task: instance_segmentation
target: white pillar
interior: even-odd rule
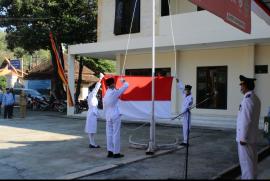
[[[74,96],[75,90],[75,80],[74,75],[75,77],[74,70],[74,64],[75,58],[74,60],[74,55],[68,54],[68,83],[71,94],[71,96],[73,100],[74,104],[75,104],[74,100],[75,100]],[[71,108],[68,104],[67,107],[67,115],[74,115],[74,106],[72,107]]]

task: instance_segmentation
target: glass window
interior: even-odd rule
[[[114,35],[128,34],[130,30],[132,19],[133,13],[135,6],[136,0],[116,0],[115,13],[115,14]],[[140,32],[140,0],[137,0],[136,10],[135,11],[131,33],[136,33]]]
[[[209,99],[201,104],[197,105],[197,108],[214,109],[227,109],[227,66],[219,66],[217,67],[197,67],[197,95],[196,104],[200,103],[201,102],[211,95],[216,95],[211,97],[211,99]]]
[[[161,0],[161,16],[168,16],[170,14],[169,11],[169,6],[170,0]]]

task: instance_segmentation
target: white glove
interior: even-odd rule
[[[125,81],[126,80],[122,77],[121,76],[120,80],[123,84]]]
[[[99,80],[103,79],[104,75],[105,74],[100,73],[99,79],[101,79]]]

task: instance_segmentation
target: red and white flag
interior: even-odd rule
[[[134,76],[123,76],[124,79],[129,83],[129,87],[120,98],[119,106],[120,108],[120,112],[125,118],[138,119],[151,119],[152,113],[152,77]],[[173,77],[155,77],[155,104],[154,108],[155,112],[155,118],[165,119],[171,117],[171,93]],[[105,80],[111,76],[105,76],[102,82],[102,94],[104,98],[106,91]],[[114,76],[116,84],[116,88],[121,88],[122,84],[120,80],[122,76]]]

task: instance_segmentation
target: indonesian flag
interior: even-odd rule
[[[270,10],[259,0],[253,0],[251,6],[252,11],[262,19],[269,25],[270,25]]]
[[[152,115],[152,77],[134,76],[122,76],[129,84],[128,88],[120,98],[119,104],[120,112],[125,118],[134,119],[151,119]],[[155,118],[164,119],[170,117],[171,113],[171,93],[173,77],[155,77],[155,97],[154,102]],[[113,76],[105,76],[102,82],[102,96],[104,97],[106,91],[105,80]],[[116,88],[119,88],[124,84],[120,82],[121,76],[114,76],[116,84]]]

